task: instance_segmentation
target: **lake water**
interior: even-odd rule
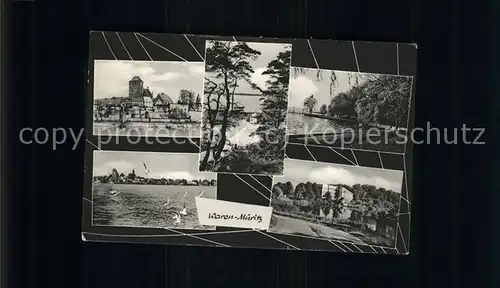
[[[197,229],[212,230],[216,227],[199,225],[195,201],[195,197],[204,191],[203,198],[216,199],[216,187],[212,186],[178,186],[154,185],[110,184],[93,183],[93,225],[118,226],[160,228],[165,227],[175,229]],[[173,216],[184,208],[184,204],[188,214],[182,217],[181,223],[175,223]],[[117,196],[113,196],[108,192],[112,190],[116,190],[120,192]],[[170,198],[170,204],[165,206],[168,201]]]
[[[239,105],[241,105],[245,107],[244,111],[247,112],[257,112],[261,110],[260,101],[261,97],[253,96],[235,96],[235,102]]]
[[[235,98],[235,104],[239,106],[243,106],[245,112],[258,112],[261,110],[260,101],[261,96],[246,96],[236,95]],[[225,101],[221,99],[221,103],[225,103]],[[214,108],[215,104],[211,106]]]
[[[127,123],[127,128],[118,128],[116,123],[93,123],[93,135],[114,136],[132,136],[136,137],[139,136],[146,137],[144,136],[155,137],[183,137],[196,138],[200,137],[200,123],[170,123],[166,124],[162,123]]]
[[[319,118],[308,116],[301,114],[297,114],[287,113],[287,134],[291,135],[304,134],[319,134],[327,131],[331,133],[336,133],[341,132],[342,129],[351,128],[357,128],[356,124],[351,126],[334,120]]]

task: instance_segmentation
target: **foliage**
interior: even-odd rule
[[[251,74],[254,72],[249,60],[254,60],[262,53],[249,47],[246,43],[238,42],[213,41],[207,44],[205,61],[205,71],[212,77],[205,77],[204,90],[206,102],[204,103],[206,112],[203,116],[204,122],[202,127],[205,131],[203,140],[201,149],[206,152],[200,164],[200,170],[204,171],[208,170],[208,163],[211,156],[214,162],[219,162],[224,148],[227,144],[227,132],[230,127],[235,125],[241,116],[232,109],[234,105],[234,92],[238,85],[238,80],[249,81]],[[215,131],[217,115],[222,112],[222,119],[218,135],[215,137]],[[217,166],[221,163],[215,163]]]
[[[206,71],[213,77],[205,78],[205,97],[203,121],[202,128],[204,132],[201,148],[204,153],[200,165],[200,170],[205,171],[253,173],[259,174],[266,173],[273,174],[282,173],[286,127],[285,121],[286,117],[291,51],[287,50],[279,53],[276,58],[269,62],[266,70],[261,74],[270,76],[265,87],[259,87],[255,84],[250,82],[250,77],[254,72],[249,62],[256,59],[260,52],[252,49],[244,43],[216,41],[207,47],[207,66]],[[241,80],[249,83],[251,87],[261,92],[261,112],[257,118],[258,128],[249,136],[259,136],[259,142],[241,146],[233,145],[227,138],[226,134],[229,129],[235,127],[244,115],[242,111],[234,108],[234,92]]]
[[[195,105],[198,110],[201,104],[201,99],[199,94],[198,94],[195,100]]]
[[[275,153],[269,150],[262,149],[256,144],[251,144],[241,147],[233,147],[230,152],[225,155],[217,162],[211,162],[210,165],[213,165],[211,171],[228,172],[237,171],[241,173],[259,174],[263,171],[274,174],[280,173],[282,169],[284,154],[280,157],[276,157]]]
[[[347,91],[337,94],[328,106],[328,113],[332,116],[341,117],[356,118],[358,122],[365,126],[370,126],[374,124],[379,124],[397,128],[405,127],[409,111],[410,99],[412,82],[412,78],[404,76],[395,76],[368,74],[363,74],[352,72],[347,75],[348,81],[352,88]],[[329,71],[330,75],[330,96],[334,96],[334,90],[338,85],[338,78],[335,71]],[[304,108],[311,113],[316,104],[311,98],[312,95],[304,100]],[[306,73],[306,69],[302,68],[292,68],[292,77],[297,77],[302,74]],[[324,81],[324,74],[327,71],[316,70],[316,82]]]
[[[173,118],[177,119],[187,117],[188,115],[184,110],[178,107],[174,108],[170,112],[173,117]]]
[[[313,113],[314,109],[317,104],[317,100],[314,97],[314,95],[311,95],[305,99],[303,103],[304,107],[308,112],[309,113]]]
[[[178,104],[188,104],[190,108],[193,108],[196,100],[195,99],[195,94],[193,91],[189,90],[183,90],[185,89],[181,90],[178,99]]]
[[[320,108],[320,112],[322,115],[326,115],[328,111],[327,105],[325,104],[323,104]]]
[[[356,98],[352,95],[355,93],[340,93],[335,97],[333,98],[328,108],[329,114],[333,116],[342,117],[357,117],[357,114],[355,110],[356,104]]]
[[[283,197],[284,196],[284,192],[283,191],[280,187],[275,185],[274,187],[273,185],[272,194],[272,198],[274,199],[278,199]]]
[[[349,220],[363,225],[367,220],[372,219],[377,222],[377,229],[382,229],[383,225],[381,225],[397,219],[400,199],[400,194],[393,191],[382,188],[378,188],[372,185],[364,185],[356,184],[352,186],[340,184],[336,185],[333,195],[329,190],[322,195],[321,194],[322,185],[316,183],[306,182],[302,182],[297,184],[293,193],[285,193],[288,184],[284,182],[279,182],[273,185],[273,190],[281,196],[274,196],[273,198],[279,199],[278,205],[274,205],[275,200],[273,200],[273,206],[280,211],[290,213],[294,211],[308,213],[319,216],[320,211],[326,216],[332,213],[332,221],[335,221],[345,209],[351,209],[351,216]],[[342,195],[342,189],[345,189],[353,194],[353,201],[347,202]],[[289,205],[293,205],[297,208],[295,210]]]
[[[285,183],[280,182],[275,184],[273,187],[273,188],[275,187],[280,189],[282,193],[282,196],[291,197],[295,196],[294,195],[294,191],[295,191],[293,184],[289,181]]]
[[[266,69],[261,75],[268,75],[270,79],[266,83],[266,90],[258,88],[255,84],[251,86],[260,90],[263,96],[261,98],[261,112],[258,122],[259,126],[253,135],[258,135],[260,138],[259,146],[261,150],[260,157],[264,157],[268,161],[275,159],[283,159],[286,133],[286,125],[285,121],[287,112],[290,63],[291,61],[291,51],[287,50],[278,54],[277,58],[269,62]],[[281,166],[277,171],[281,172]]]

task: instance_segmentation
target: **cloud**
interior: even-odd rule
[[[267,82],[270,78],[269,75],[263,75],[262,73],[268,69],[266,68],[258,68],[253,71],[255,71],[252,75],[250,81],[255,84],[262,89],[265,89],[266,87],[266,80]]]
[[[113,169],[117,169],[118,173],[122,173],[126,174],[130,173],[134,169],[134,165],[132,163],[125,161],[111,161],[100,165],[94,166],[93,171],[94,176],[107,175],[111,174],[111,173]]]
[[[192,174],[187,171],[169,171],[167,172],[157,172],[151,173],[147,176],[153,178],[180,179],[192,180],[196,178]]]
[[[333,182],[333,184],[339,183],[348,185],[361,184],[366,184],[373,185],[377,187],[383,187],[395,191],[400,191],[401,187],[401,183],[393,182],[386,179],[382,177],[377,176],[371,177],[367,177],[360,175],[354,173],[343,168],[337,167],[326,167],[310,171],[308,179],[312,179],[310,181],[325,183]]]
[[[204,64],[205,63],[201,63],[198,65],[193,65],[189,66],[189,71],[193,74],[203,74],[205,69]]]
[[[363,168],[352,168],[355,169],[360,169],[359,174],[347,169],[337,166],[326,166],[318,168],[311,167],[311,165],[304,165],[304,163],[300,161],[295,161],[285,161],[285,178],[300,181],[309,181],[324,184],[345,184],[351,186],[357,184],[365,184],[392,190],[399,193],[401,190],[402,181],[396,181],[392,179],[388,179],[378,175],[366,176],[361,174]],[[386,172],[389,173],[398,173],[396,172]],[[281,181],[286,179],[280,179]]]
[[[193,180],[202,179],[207,179],[211,180],[216,178],[216,174],[214,173],[192,173],[187,171],[183,171],[179,170],[179,171],[154,172],[148,174],[148,177],[152,178],[161,179],[159,178],[172,179],[185,179],[189,181]]]
[[[294,78],[292,77],[290,84],[290,88],[289,107],[302,107],[304,99],[312,94],[315,94],[320,90],[314,82],[314,81],[302,75],[297,76],[299,77]]]
[[[177,80],[180,78],[186,78],[186,75],[180,74],[182,73],[172,72],[168,72],[158,75],[152,75],[146,74],[148,75],[143,75],[143,77],[141,77],[146,83],[150,82],[146,80],[151,80],[149,81],[153,82],[172,81]]]

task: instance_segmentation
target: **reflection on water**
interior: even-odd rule
[[[216,193],[216,187],[208,186],[183,186],[149,185],[113,184],[93,183],[93,225],[119,226],[140,227],[171,227],[189,229],[213,229],[214,227],[199,225],[195,201],[195,197],[204,191],[203,197],[215,199]],[[184,208],[185,204],[187,215],[181,217],[181,223],[175,223],[173,216]],[[120,192],[117,196],[113,196],[108,192],[112,190],[116,190]]]
[[[184,137],[195,138],[200,137],[200,123],[173,123],[163,124],[149,123],[128,123],[126,128],[118,128],[117,123],[94,123],[93,128],[93,134],[96,135],[125,136],[140,136],[163,137]]]
[[[313,117],[300,114],[287,113],[287,134],[292,135],[322,133],[327,132],[334,133],[341,132],[342,129],[351,128],[357,128],[356,125],[348,125],[344,123],[339,123],[339,121],[327,119]]]

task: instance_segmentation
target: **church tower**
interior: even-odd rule
[[[137,76],[134,76],[129,82],[129,97],[131,98],[135,98],[142,97],[143,95],[143,82],[141,78]]]

